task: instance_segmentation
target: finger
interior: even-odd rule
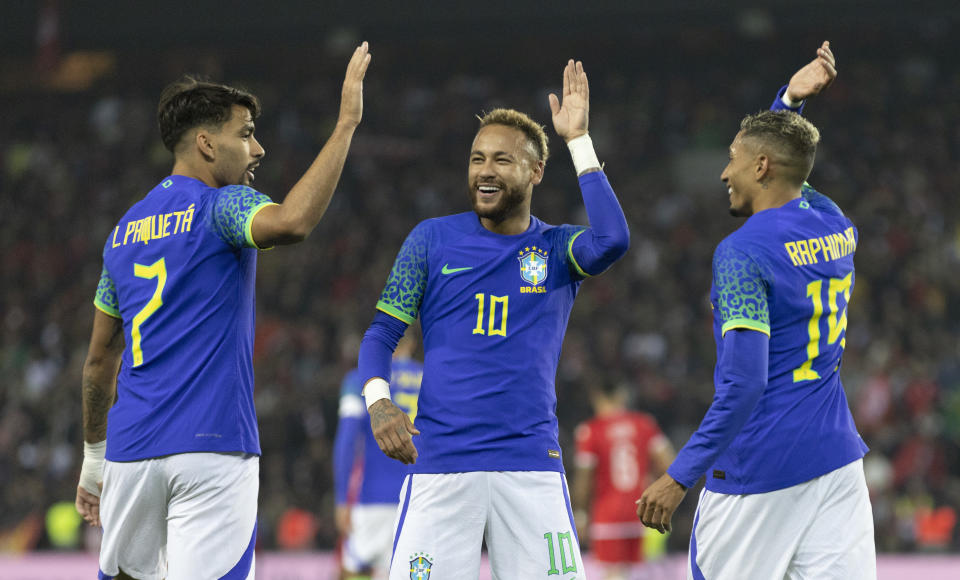
[[[409,434],[414,435],[419,435],[420,433],[411,420],[407,417],[406,425],[406,429]]]
[[[570,68],[572,60],[567,63],[564,69],[563,74],[563,92],[562,94],[565,99],[570,93],[571,89],[571,81]]]
[[[582,94],[587,104],[589,104],[589,85],[587,76],[585,72],[582,72]]]
[[[553,117],[554,116],[558,115],[560,110],[560,103],[558,98],[555,94],[551,93],[548,96],[549,103]]]
[[[584,86],[584,73],[582,63],[581,61],[576,61],[576,70],[575,74],[577,81],[577,90],[578,94],[583,94]]]
[[[837,75],[837,71],[834,65],[822,58],[818,61],[826,73],[829,79],[827,83],[828,85]]]

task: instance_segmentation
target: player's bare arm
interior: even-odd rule
[[[797,103],[822,92],[833,82],[837,75],[835,58],[831,50],[829,41],[824,41],[817,51],[817,57],[799,70],[791,77],[785,96],[790,100]]]
[[[572,140],[588,134],[589,108],[589,84],[582,62],[570,59],[563,72],[563,83],[562,100],[552,93],[548,97],[552,113],[552,119],[555,131],[568,145]],[[585,168],[580,174],[601,170],[599,163],[594,167]]]
[[[655,529],[662,533],[672,531],[672,516],[687,492],[687,488],[673,479],[669,474],[664,474],[645,490],[641,497],[637,502],[637,515],[645,526]]]
[[[387,456],[407,464],[415,463],[418,454],[415,446],[412,441],[412,435],[419,433],[407,415],[386,397],[375,402],[368,408],[372,430],[379,447]]]
[[[363,42],[354,52],[348,65],[343,85],[339,115],[335,129],[325,145],[307,171],[288,193],[282,204],[265,207],[253,219],[251,230],[254,241],[261,247],[296,243],[306,238],[323,216],[329,204],[341,175],[354,133],[362,118],[363,102],[363,80],[371,58],[367,43]]]
[[[123,336],[122,320],[107,315],[96,309],[88,355],[83,368],[82,389],[82,416],[84,439],[88,444],[100,444],[106,440],[107,416],[114,401],[116,390],[116,380],[125,343]],[[94,526],[100,526],[99,511],[99,497],[102,484],[102,474],[99,469],[90,474],[82,473],[75,503],[78,511],[85,521]]]

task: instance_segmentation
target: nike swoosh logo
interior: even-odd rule
[[[447,275],[469,270],[474,269],[471,267],[449,268],[449,264],[445,264],[440,272],[444,275]]]

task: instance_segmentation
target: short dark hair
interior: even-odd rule
[[[805,181],[813,168],[817,147],[820,140],[820,132],[810,121],[791,111],[763,111],[746,117],[742,121],[740,127],[741,139],[754,139],[769,147],[778,162],[793,169],[792,181],[799,185]]]
[[[511,127],[519,130],[524,133],[536,152],[537,160],[545,162],[549,156],[548,138],[543,127],[534,121],[527,115],[513,109],[497,108],[479,117],[480,123],[480,129],[493,124]]]
[[[169,151],[174,152],[186,132],[196,127],[205,126],[220,127],[231,118],[233,105],[239,105],[248,109],[255,120],[259,116],[261,108],[259,100],[256,96],[245,90],[209,81],[189,75],[185,75],[169,85],[161,93],[157,113],[158,124],[163,144]]]

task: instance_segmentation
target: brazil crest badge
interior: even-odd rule
[[[418,553],[413,556],[410,560],[410,580],[429,580],[431,575],[432,563],[428,554]]]
[[[518,252],[519,256],[521,278],[526,282],[534,286],[540,286],[546,279],[548,274],[547,263],[548,254],[546,250],[535,246],[531,246],[523,249]]]

